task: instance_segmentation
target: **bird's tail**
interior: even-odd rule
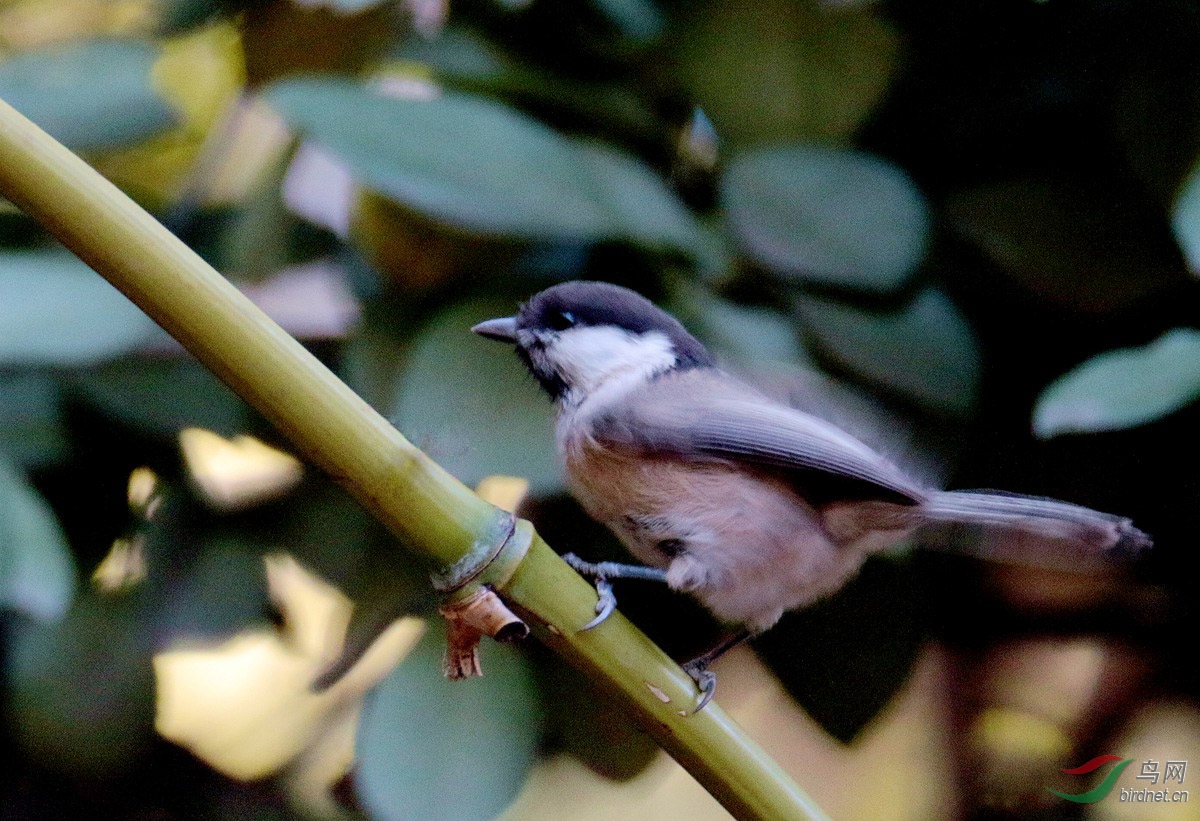
[[[1051,499],[996,491],[947,491],[934,494],[921,507],[924,523],[918,533],[921,543],[932,547],[992,558],[1059,567],[1086,569],[1104,561],[1131,558],[1150,547],[1153,541],[1126,518]]]

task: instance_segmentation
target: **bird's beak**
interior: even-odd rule
[[[484,321],[474,326],[471,330],[475,333],[495,341],[515,343],[517,339],[516,317],[504,317]]]

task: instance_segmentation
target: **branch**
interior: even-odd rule
[[[593,615],[596,593],[535,534],[532,527],[483,501],[407,441],[398,431],[182,242],[93,169],[0,100],[0,191],[145,311],[204,364],[281,430],[301,453],[340,483],[432,568],[441,589],[456,595],[488,584],[527,621],[538,636],[601,685],[624,696],[647,731],[733,814],[742,818],[820,818],[824,814],[773,760],[713,703],[697,714],[689,714],[696,697],[693,681],[637,629],[616,613],[596,631],[577,632]]]

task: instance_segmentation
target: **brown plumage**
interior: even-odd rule
[[[1143,549],[1151,540],[1124,518],[1053,500],[995,492],[944,491],[925,486],[846,431],[822,419],[769,399],[716,367],[711,356],[676,320],[633,292],[606,284],[573,282],[555,286],[533,297],[515,317],[481,324],[476,332],[516,344],[519,354],[558,407],[557,438],[572,491],[589,514],[610,528],[642,563],[665,569],[668,584],[694,596],[722,620],[758,632],[771,627],[786,610],[802,607],[842,586],[869,555],[911,538],[934,545],[1074,567]]]

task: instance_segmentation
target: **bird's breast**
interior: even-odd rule
[[[752,544],[751,550],[768,550],[771,543],[791,542],[822,526],[814,512],[787,483],[730,463],[714,460],[694,461],[664,455],[654,456],[588,442],[564,452],[570,489],[590,515],[611,528],[640,560],[661,567],[685,553],[697,556],[715,550]]]
[[[859,567],[866,553],[901,539],[908,524],[890,521],[899,506],[876,503],[817,510],[782,478],[728,462],[650,456],[581,439],[563,448],[570,488],[587,512],[614,532],[636,558],[648,565],[668,568],[668,582],[676,589],[690,591],[721,620],[748,626],[753,632],[768,628],[784,611],[802,606],[838,588]],[[877,531],[871,522],[878,518],[885,529]]]

